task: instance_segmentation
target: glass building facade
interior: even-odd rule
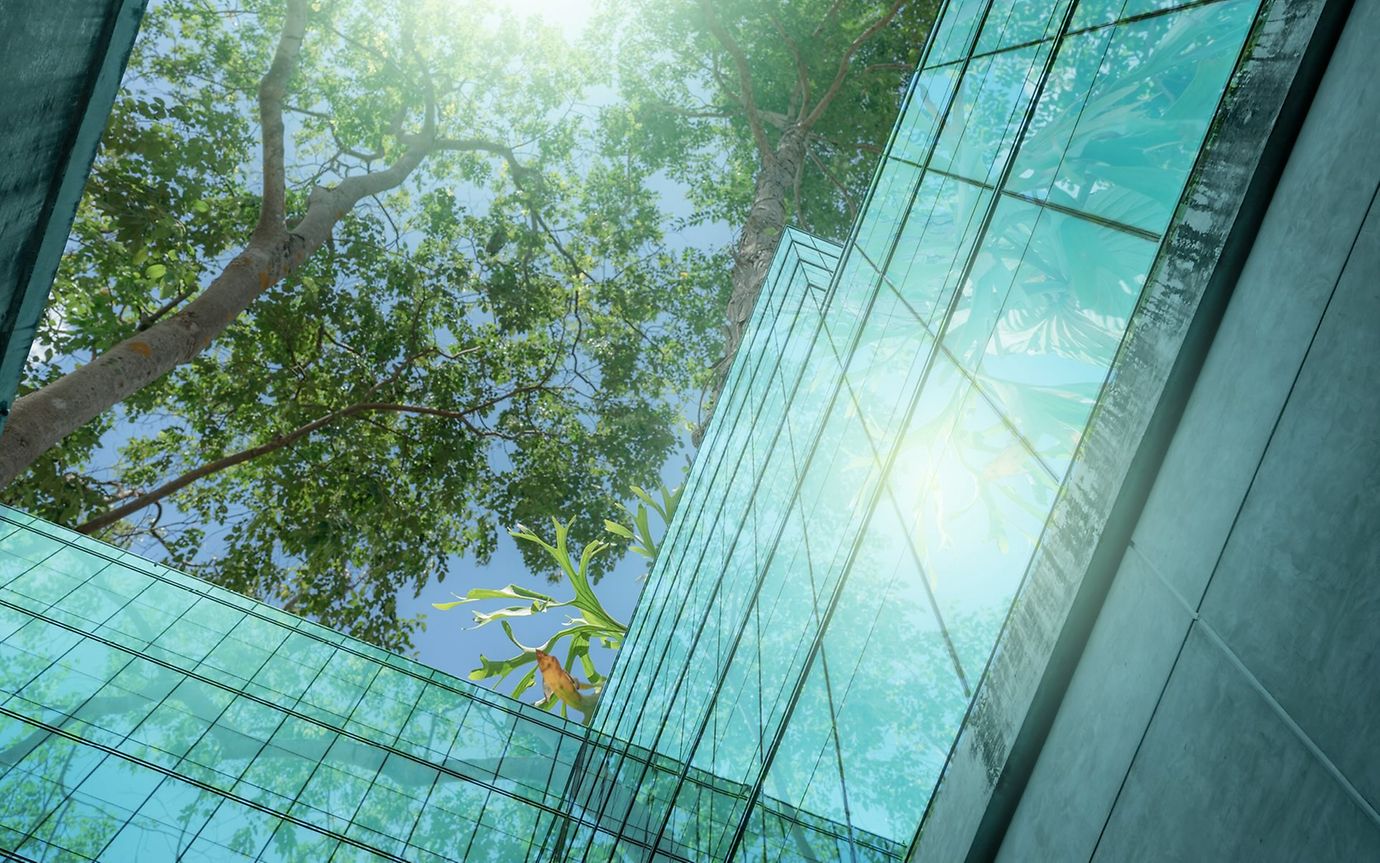
[[[906,857],[1013,603],[1121,344],[1259,11],[1259,0],[952,0],[941,12],[859,220],[843,248],[790,230],[783,239],[594,722],[585,728],[11,510],[0,515],[0,847],[32,860],[898,861]]]
[[[811,308],[757,324],[774,362],[741,361],[726,389],[596,723],[602,731],[751,789],[707,816],[701,789],[612,761],[607,771],[630,786],[628,809],[654,821],[655,847],[699,860],[886,859],[887,843],[912,842],[1094,408],[1259,9],[1256,0],[1201,2],[950,2],[935,29],[865,206],[817,312]],[[783,824],[781,813],[803,813],[843,827],[838,848],[805,847]]]

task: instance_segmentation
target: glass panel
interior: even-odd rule
[[[422,801],[403,794],[383,784],[375,783],[369,791],[353,819],[355,824],[400,843],[411,833],[422,808]]]
[[[1087,27],[1101,26],[1113,22],[1121,17],[1120,11],[1126,0],[1079,0],[1070,24],[1070,29],[1074,31]]]
[[[977,673],[962,670],[947,622],[938,618],[927,576],[919,570],[917,556],[910,542],[911,529],[889,494],[875,512],[872,529],[854,571],[826,637],[824,657],[835,657],[831,683],[835,702],[837,759],[841,765],[847,810],[835,819],[883,836],[904,837],[913,834],[965,712]],[[828,816],[831,810],[809,806],[811,812]],[[904,755],[897,747],[904,740]]]
[[[736,781],[750,781],[765,742],[771,739],[805,660],[805,653],[865,510],[864,504],[877,472],[870,445],[857,419],[837,410],[832,413],[800,494],[801,507],[809,516],[792,518],[765,575],[751,614],[751,622],[726,681],[714,701],[715,728],[696,751],[695,764]],[[801,589],[805,583],[812,585],[808,593]]]
[[[82,580],[70,576],[58,570],[40,564],[32,567],[11,581],[0,594],[5,595],[15,594],[21,599],[17,602],[25,607],[42,609],[58,601],[82,584]]]
[[[231,800],[225,800],[203,827],[197,841],[203,843],[208,842],[253,859],[266,844],[280,822],[280,819]]]
[[[978,679],[1030,557],[1057,490],[1056,483],[979,393],[972,391],[928,482],[918,487],[897,490],[897,501],[916,541],[921,566],[931,584],[942,620],[951,634],[962,666],[970,679]]]
[[[929,54],[925,60],[926,68],[958,59],[966,55],[988,4],[986,0],[952,0],[935,34]]]
[[[1064,158],[1089,92],[1103,62],[1115,28],[1104,28],[1064,38],[1012,168],[1006,187],[1010,191],[1043,199],[1048,197],[1051,185]]]
[[[1070,0],[994,0],[974,53],[983,53],[1019,45],[1045,38],[1058,31]]]
[[[640,711],[623,711],[624,727],[646,746],[656,739],[671,752],[695,725],[694,712],[707,702],[688,693],[687,688],[711,684],[734,630],[717,626],[716,621],[736,621],[741,613],[743,578],[745,556],[757,550],[752,537],[774,535],[778,516],[773,502],[789,491],[790,475],[765,464],[767,452],[777,445],[788,399],[800,397],[795,383],[816,333],[814,316],[800,313],[809,284],[779,268],[781,276],[791,278],[792,301],[782,306],[782,319],[764,324],[758,340],[765,337],[774,357],[752,379],[751,392],[736,417],[719,412],[717,422],[732,419],[735,431],[726,442],[715,441],[721,457],[728,452],[732,467],[710,477],[721,489],[719,506],[681,508],[682,518],[694,519],[697,527],[686,543],[668,543],[654,578],[688,581],[679,599],[657,607],[657,593],[652,599],[656,617],[646,618],[657,633],[620,666],[620,674],[634,675],[626,695],[620,690],[619,696],[644,707]],[[713,615],[703,639],[695,640],[713,598]],[[677,711],[664,725],[662,718],[668,710]],[[698,643],[694,660],[690,658],[691,643]],[[687,669],[694,667],[697,672],[686,680]]]
[[[1192,4],[1193,0],[1080,0],[1071,25],[1071,31],[1086,27],[1097,26],[1155,11]]]
[[[35,831],[27,842],[18,848],[18,854],[46,861],[93,859],[122,827],[132,813],[117,806],[89,798],[78,791],[53,812]],[[62,849],[62,853],[52,853],[57,849]]]
[[[1017,430],[1056,477],[1064,476],[1138,298],[1157,245],[1151,241],[1048,210],[1041,214],[980,365],[980,385],[997,398]]]
[[[105,589],[89,580],[64,597],[58,605],[62,610],[79,618],[76,624],[84,629],[92,629],[104,622],[125,605],[127,598]]]
[[[953,107],[946,120],[931,162],[931,168],[989,185],[997,180],[1010,154],[1027,106],[1034,91],[1051,43],[1043,43],[973,60],[958,88]]]
[[[898,245],[898,252],[892,259],[886,275],[888,281],[919,320],[928,323],[945,312],[982,223],[991,198],[991,192],[970,183],[928,174],[921,184],[914,206],[907,215]]]
[[[422,754],[415,749],[425,750],[423,757],[433,758],[437,755],[443,755],[449,751],[465,715],[465,703],[457,704],[458,699],[454,693],[445,692],[439,687],[431,685],[424,690],[412,715],[400,733],[399,747]]]
[[[921,322],[895,294],[888,290],[880,296],[862,330],[845,378],[843,390],[840,396],[842,410],[856,416],[862,424],[872,455],[879,463],[885,460],[899,430],[900,420],[927,366],[934,342]]]
[[[904,159],[917,165],[923,165],[938,131],[941,120],[951,98],[959,70],[955,65],[918,73],[913,83],[907,109],[903,114],[899,123],[890,153],[892,157]]]
[[[1116,26],[1086,99],[1079,99],[1095,44],[1107,38],[1100,31],[1073,38],[1086,43],[1069,55],[1070,71],[1053,77],[1047,97],[1055,102],[1038,134],[1044,139],[1021,149],[1031,155],[1017,164],[1013,189],[1157,234],[1164,232],[1251,23],[1255,7],[1253,0],[1230,0]],[[1067,150],[1050,148],[1069,140]],[[1081,100],[1081,110],[1069,109]]]
[[[909,204],[919,173],[916,167],[908,163],[895,160],[887,160],[883,166],[857,231],[857,246],[870,260],[876,269],[883,266],[897,232],[902,216]]]
[[[330,859],[333,852],[339,844],[338,840],[318,832],[287,822],[281,822],[258,859],[263,863],[308,863]]]
[[[27,530],[17,530],[0,539],[0,550],[33,563],[40,563],[64,547],[63,543],[35,531]]]
[[[275,745],[268,745],[261,748],[235,788],[236,793],[254,800],[260,799],[254,792],[255,788],[270,792],[286,800],[294,798],[306,783],[316,765],[316,761]]]
[[[964,369],[975,370],[983,349],[999,316],[1041,211],[1038,206],[1014,199],[1005,198],[999,201],[986,234],[973,260],[972,267],[949,321],[944,338],[944,346],[948,354]]]

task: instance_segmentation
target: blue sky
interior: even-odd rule
[[[516,651],[497,624],[474,630],[468,606],[445,612],[433,610],[432,603],[448,601],[474,587],[500,587],[512,583],[565,599],[573,592],[567,583],[549,584],[544,576],[529,574],[512,539],[504,533],[491,560],[485,566],[466,558],[453,558],[445,582],[428,584],[417,597],[409,589],[399,593],[399,614],[405,618],[424,613],[428,628],[415,636],[415,656],[422,662],[463,678],[478,665],[481,653],[495,659],[510,656]],[[595,588],[610,613],[626,623],[631,619],[648,565],[644,558],[628,553]],[[561,27],[572,41],[579,39],[594,9],[596,0],[511,0],[507,5],[520,14],[533,14]],[[94,463],[112,465],[119,460],[119,450],[133,435],[155,433],[157,422],[148,418],[135,423],[117,406],[120,416],[113,431],[106,436]],[[717,221],[681,229],[667,239],[672,247],[720,248],[733,242],[732,227]],[[681,224],[693,213],[683,186],[659,174],[651,187],[660,194],[668,225]],[[565,608],[546,615],[513,623],[518,637],[528,644],[542,642],[562,625]],[[687,456],[693,454],[687,434],[660,470],[668,488],[682,483]],[[594,109],[614,98],[612,90],[601,87],[581,95],[581,108]],[[221,546],[220,531],[211,530],[202,557],[214,557]],[[607,673],[612,663],[612,653],[595,647],[594,653],[599,671]],[[134,551],[159,559],[162,551],[152,540],[135,544]],[[165,523],[176,521],[180,514],[175,507],[167,504]],[[492,610],[503,603],[476,603],[475,610]],[[498,689],[506,693],[517,680],[513,677]],[[258,171],[255,164],[241,168],[251,177]],[[607,517],[621,521],[621,512],[610,512]],[[534,701],[540,693],[527,693],[524,700]],[[468,191],[482,198],[482,190],[455,190],[462,193]]]

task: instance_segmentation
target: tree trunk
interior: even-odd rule
[[[732,276],[732,292],[728,303],[724,357],[720,370],[720,379],[725,375],[740,344],[777,246],[786,226],[787,203],[798,171],[805,156],[808,133],[794,125],[783,133],[771,159],[765,161],[757,175],[752,206],[735,248]]]
[[[397,186],[421,160],[425,150],[413,147],[390,169],[345,180],[333,189],[318,188],[312,193],[306,215],[290,230],[260,225],[245,247],[197,298],[180,311],[119,343],[91,362],[15,401],[0,441],[0,488],[12,481],[49,448],[121,400],[195,358],[259,296],[288,275],[326,243],[336,223],[364,197]]]
[[[724,354],[717,367],[710,397],[706,403],[702,420],[692,433],[692,444],[698,448],[714,411],[734,358],[743,338],[762,285],[786,225],[787,205],[798,172],[807,152],[808,131],[796,124],[788,128],[781,136],[771,158],[765,159],[756,177],[753,203],[735,248],[731,278],[732,288],[726,315]]]

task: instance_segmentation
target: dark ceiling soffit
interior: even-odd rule
[[[25,254],[27,259],[22,266],[9,307],[0,311],[0,434],[19,382],[30,346],[44,310],[103,131],[106,125],[148,0],[113,0],[102,38],[92,53],[93,61],[89,67],[84,111],[68,143]]]
[[[911,849],[908,860],[994,860],[1047,737],[1195,383],[1279,179],[1352,6],[1352,0],[1272,0],[1259,18],[1187,190],[1089,427],[1075,465],[1049,519],[1023,585]]]

